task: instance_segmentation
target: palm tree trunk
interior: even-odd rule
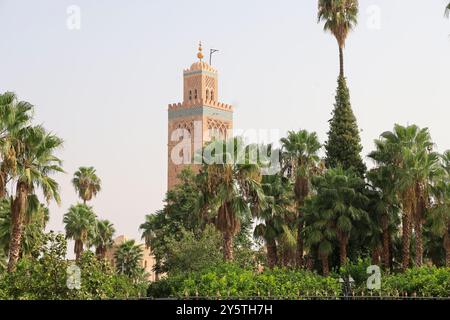
[[[410,249],[411,227],[411,217],[409,212],[408,211],[404,211],[402,217],[402,233],[403,231],[402,240],[402,270],[404,271],[409,267],[410,253]]]
[[[223,235],[223,248],[224,260],[227,261],[232,261],[233,259],[233,237],[230,231],[225,231]]]
[[[22,182],[18,182],[16,189],[16,197],[13,202],[11,209],[11,220],[12,226],[9,249],[9,254],[8,271],[12,273],[15,269],[20,255],[21,244],[23,229],[23,218],[26,211],[28,192],[27,185]]]
[[[372,264],[375,265],[379,265],[380,263],[380,257],[381,247],[378,245],[373,248],[372,255]]]
[[[444,235],[443,242],[444,247],[445,251],[445,259],[446,267],[450,267],[450,228],[450,222],[449,224],[446,231]]]
[[[312,271],[314,267],[314,259],[312,255],[310,253],[308,256],[307,254],[306,262],[306,266],[307,270]]]
[[[346,264],[347,260],[347,249],[348,239],[348,235],[341,234],[339,237],[339,242],[340,260],[340,265],[343,266]]]
[[[339,45],[339,57],[340,67],[340,71],[339,75],[342,79],[344,76],[344,60],[343,47]]]
[[[328,257],[329,256],[321,254],[320,257],[320,258],[322,262],[322,272],[323,276],[328,276],[329,272],[329,268]]]
[[[425,203],[422,196],[419,196],[416,206],[415,224],[416,246],[416,252],[415,263],[418,267],[422,266],[423,260],[423,240],[422,231],[423,219],[425,211]],[[421,190],[420,185],[416,185],[416,193],[421,194]]]
[[[7,176],[3,169],[2,171],[0,168],[0,199],[3,199],[6,195],[6,183]]]
[[[270,269],[272,269],[278,264],[277,247],[276,241],[274,239],[270,239],[272,240],[267,241],[267,255],[268,265]]]
[[[75,240],[74,252],[75,252],[77,262],[81,257],[81,253],[82,254],[84,250],[83,247],[83,243],[82,241],[78,239],[79,240]]]
[[[383,245],[382,254],[383,264],[386,270],[388,270],[390,266],[390,239],[388,223],[388,218],[385,214],[382,218],[382,241]]]
[[[304,248],[304,246],[302,234],[303,226],[303,222],[299,222],[298,224],[297,231],[297,238],[296,257],[296,264],[297,268],[302,268],[304,264],[303,254]]]

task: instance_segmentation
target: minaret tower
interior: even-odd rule
[[[202,46],[200,42],[197,57],[199,60],[191,65],[189,69],[184,70],[183,75],[184,86],[183,93],[183,102],[169,105],[168,108],[168,190],[178,183],[177,176],[187,164],[195,170],[198,170],[198,165],[193,164],[193,156],[196,151],[213,138],[220,139],[227,139],[230,134],[233,124],[233,109],[231,105],[225,104],[218,101],[218,74],[216,69],[203,61]],[[190,136],[190,146],[189,163],[184,162],[180,164],[179,161],[173,161],[179,156],[183,156],[183,150],[179,151],[180,148],[177,148],[186,136]],[[173,132],[179,129],[187,134],[182,137]],[[194,137],[200,136],[200,141],[195,141]]]

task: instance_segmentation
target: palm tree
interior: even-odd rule
[[[357,25],[358,7],[358,0],[318,0],[318,22],[324,21],[324,30],[328,31],[334,35],[338,43],[340,64],[340,77],[344,78],[344,62],[343,51],[346,39],[349,33]]]
[[[63,223],[65,224],[66,238],[68,239],[72,239],[75,241],[74,252],[76,256],[76,260],[79,260],[84,249],[84,245],[88,245],[90,240],[95,238],[96,216],[91,207],[84,204],[78,204],[70,207],[67,213],[64,214]]]
[[[204,157],[204,163],[199,173],[200,185],[203,186],[199,203],[199,211],[201,216],[207,221],[214,223],[216,227],[223,235],[223,246],[222,248],[225,262],[233,260],[233,239],[240,229],[241,221],[245,216],[249,216],[252,209],[264,203],[264,197],[260,183],[261,179],[260,168],[259,163],[252,163],[249,151],[251,147],[243,145],[243,140],[239,138],[232,138],[226,141],[212,141],[205,149],[203,153]],[[209,153],[212,157],[207,156]]]
[[[289,180],[281,175],[276,174],[274,175],[265,175],[262,179],[262,185],[266,200],[267,206],[264,210],[255,210],[255,216],[262,221],[255,227],[254,234],[255,237],[263,240],[266,244],[268,265],[271,269],[277,265],[278,265],[278,258],[277,241],[285,229],[285,217],[290,214],[288,209],[291,205],[291,185]]]
[[[55,135],[46,132],[44,128],[40,126],[34,126],[22,131],[20,137],[22,148],[16,150],[17,168],[14,177],[16,193],[12,203],[11,218],[12,223],[11,236],[9,251],[9,256],[8,271],[13,271],[19,258],[20,252],[23,228],[25,214],[27,209],[28,197],[39,189],[43,194],[47,202],[53,199],[58,203],[60,202],[58,183],[54,179],[50,177],[53,173],[63,172],[61,166],[61,162],[54,154],[56,150],[62,146],[62,140]]]
[[[408,268],[410,261],[410,245],[413,223],[415,228],[416,238],[416,264],[421,265],[423,253],[422,238],[422,225],[424,221],[424,215],[429,205],[429,194],[433,179],[441,174],[438,163],[438,157],[436,153],[432,151],[433,144],[429,132],[427,128],[421,129],[415,125],[404,127],[396,124],[392,132],[386,132],[381,135],[381,139],[375,140],[376,150],[369,154],[379,167],[383,167],[385,171],[389,173],[390,180],[389,182],[400,200],[402,212],[402,269]]]
[[[141,262],[143,258],[143,250],[141,245],[137,245],[134,240],[128,240],[119,245],[115,253],[116,269],[119,274],[124,274],[128,276],[133,278],[137,277],[142,274],[143,270],[141,266]]]
[[[386,170],[386,166],[372,169],[368,173],[368,179],[372,188],[373,194],[371,198],[371,204],[369,207],[369,212],[371,216],[371,225],[372,233],[376,233],[376,229],[379,229],[380,233],[381,252],[380,252],[383,264],[386,270],[390,269],[391,261],[391,247],[392,237],[397,231],[397,227],[399,224],[399,219],[398,214],[400,210],[397,195],[390,180],[391,174]]]
[[[449,3],[446,8],[445,10],[445,14],[447,18],[448,17],[450,16],[450,3]]]
[[[293,181],[294,187],[294,193],[296,202],[297,218],[296,224],[297,226],[297,239],[296,262],[298,267],[303,267],[303,241],[302,237],[303,221],[301,218],[302,214],[300,208],[303,206],[305,198],[310,194],[310,188],[311,178],[320,171],[319,165],[319,158],[318,153],[321,148],[321,145],[315,132],[311,133],[305,130],[301,130],[297,132],[289,131],[287,137],[281,139],[282,151],[283,172]]]
[[[74,187],[78,193],[80,198],[82,199],[84,204],[92,199],[101,189],[101,180],[97,177],[95,167],[80,167],[74,174],[74,178],[72,179],[72,183]]]
[[[313,182],[314,187],[318,194],[314,196],[315,200],[315,210],[322,214],[322,217],[327,217],[328,223],[331,224],[328,228],[333,229],[339,243],[340,263],[342,267],[347,263],[347,248],[351,233],[354,228],[354,222],[365,219],[367,221],[367,212],[363,209],[367,206],[368,198],[363,194],[364,188],[364,181],[351,171],[346,171],[339,167],[328,170],[323,176],[314,177]]]
[[[336,238],[336,231],[333,225],[332,213],[329,211],[316,210],[320,205],[317,197],[310,197],[306,199],[303,209],[304,215],[301,217],[305,224],[303,231],[303,235],[306,245],[309,249],[310,252],[316,251],[319,259],[322,263],[322,274],[326,277],[329,273],[329,257],[333,250],[333,243]]]
[[[17,166],[17,153],[23,149],[23,141],[19,138],[23,135],[23,131],[30,125],[30,121],[32,118],[32,112],[33,106],[27,102],[19,101],[14,93],[10,92],[0,94],[0,156],[2,161],[0,167],[0,199],[6,196],[6,186],[10,178],[16,174]]]
[[[450,267],[450,149],[442,154],[442,165],[445,171],[445,175],[441,179],[433,188],[433,191],[435,202],[430,211],[430,214],[428,218],[431,223],[431,229],[432,233],[443,238],[443,245],[445,252],[445,262],[447,267]]]
[[[96,229],[95,236],[93,240],[93,243],[96,248],[96,254],[99,259],[104,259],[106,252],[107,248],[111,247],[113,243],[113,236],[115,232],[114,226],[110,221],[106,220],[96,220]]]

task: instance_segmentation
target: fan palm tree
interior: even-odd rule
[[[310,197],[306,199],[303,209],[304,215],[301,217],[305,224],[303,231],[303,235],[305,244],[309,249],[310,252],[316,251],[319,259],[322,264],[322,274],[326,277],[329,273],[329,257],[333,250],[333,243],[336,238],[336,230],[334,227],[332,213],[326,210],[325,211],[317,210],[320,205],[318,197]]]
[[[222,248],[225,262],[233,260],[233,239],[240,229],[241,222],[244,217],[250,215],[250,211],[255,208],[264,203],[264,195],[260,183],[261,179],[260,168],[259,164],[251,161],[250,151],[250,146],[244,146],[243,139],[235,137],[225,141],[212,141],[205,149],[203,153],[204,157],[204,163],[201,168],[199,178],[203,187],[199,203],[199,212],[206,220],[214,223],[216,227],[223,235],[223,246]],[[209,153],[212,157],[208,157]]]
[[[340,67],[340,77],[344,77],[344,59],[343,52],[348,34],[353,30],[357,23],[358,9],[359,5],[357,0],[318,0],[318,22],[324,22],[324,30],[333,34],[338,42]]]
[[[138,277],[143,271],[141,264],[143,257],[143,250],[141,245],[137,245],[134,240],[128,240],[119,245],[115,253],[116,269],[119,274],[124,274],[132,278]]]
[[[442,164],[445,171],[445,175],[442,178],[433,188],[434,198],[435,202],[430,211],[430,214],[428,218],[431,223],[431,231],[436,235],[443,238],[443,245],[445,252],[445,262],[447,267],[450,267],[450,150],[442,154]]]
[[[399,219],[398,215],[399,211],[399,206],[397,196],[390,179],[391,176],[384,166],[369,171],[367,176],[373,190],[373,194],[370,209],[369,207],[372,223],[371,228],[375,234],[378,227],[382,251],[380,252],[383,264],[386,270],[390,268],[391,262],[391,247],[392,237],[397,231],[397,227],[399,224]]]
[[[303,223],[301,209],[307,196],[309,195],[310,191],[311,178],[320,171],[318,153],[321,148],[321,145],[315,132],[311,133],[305,130],[301,130],[297,132],[290,131],[286,138],[281,138],[282,150],[282,171],[293,181],[297,215],[297,240],[296,263],[299,268],[303,266],[303,242],[302,235]]]
[[[433,144],[429,132],[427,128],[421,129],[415,125],[406,126],[406,127],[396,124],[392,132],[389,131],[382,134],[380,139],[375,140],[376,150],[368,155],[376,162],[379,167],[383,167],[389,174],[390,178],[389,182],[396,192],[401,204],[402,214],[402,268],[407,269],[410,263],[410,245],[413,223],[415,227],[417,245],[416,246],[416,264],[420,265],[422,260],[422,236],[421,227],[423,223],[425,213],[428,205],[429,193],[431,186],[430,182],[434,177],[439,175],[439,167],[437,161],[437,154],[432,151]]]
[[[23,143],[21,139],[23,132],[30,124],[32,117],[32,112],[33,106],[27,102],[19,101],[14,93],[10,92],[0,94],[0,157],[1,161],[0,170],[0,199],[6,196],[6,186],[9,179],[16,174],[17,166],[17,153],[23,149]]]
[[[289,179],[277,174],[275,175],[265,175],[262,179],[262,187],[265,195],[267,206],[264,210],[255,210],[255,216],[262,222],[256,225],[254,232],[255,237],[263,240],[266,244],[268,265],[271,269],[278,265],[278,258],[277,241],[285,229],[285,217],[290,214],[288,209],[291,205],[292,196],[291,195],[291,185]]]
[[[339,243],[340,263],[342,267],[347,263],[347,248],[351,233],[354,228],[354,222],[365,219],[367,222],[368,218],[367,212],[364,209],[368,203],[368,199],[364,194],[364,181],[351,171],[346,171],[339,167],[328,170],[323,176],[314,177],[313,182],[314,188],[318,191],[315,197],[315,210],[322,212],[324,217],[327,217],[328,221],[332,225],[328,226],[333,229]]]
[[[63,222],[65,225],[66,239],[72,239],[75,241],[74,252],[76,256],[76,260],[79,260],[84,250],[84,245],[88,245],[91,239],[95,239],[96,220],[96,216],[91,207],[84,204],[78,204],[70,207],[67,213],[64,214]]]
[[[93,244],[96,248],[96,254],[99,259],[104,259],[107,249],[112,246],[113,242],[113,236],[115,232],[115,228],[111,222],[107,220],[96,220],[96,229],[95,236],[93,240]]]
[[[101,189],[101,180],[97,177],[95,167],[80,167],[74,174],[74,178],[72,179],[72,183],[74,187],[78,193],[80,198],[82,199],[84,204],[92,199]]]
[[[40,126],[34,127],[29,127],[20,134],[20,140],[23,147],[16,150],[17,168],[14,177],[16,193],[11,208],[11,219],[12,223],[11,238],[9,245],[9,257],[8,270],[13,271],[19,258],[22,238],[24,220],[27,209],[28,197],[39,189],[43,194],[47,202],[53,199],[58,203],[60,202],[59,191],[59,184],[50,176],[55,173],[62,172],[61,161],[54,155],[55,151],[62,146],[62,140],[53,134],[46,132],[44,128]]]

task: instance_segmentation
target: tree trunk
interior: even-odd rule
[[[303,226],[303,222],[299,222],[298,224],[297,231],[297,238],[296,257],[296,264],[297,268],[302,268],[304,265],[303,253],[304,249],[303,239],[302,234]]]
[[[382,244],[383,242],[382,255],[384,268],[387,270],[390,268],[390,239],[389,230],[388,219],[387,215],[383,215],[382,220]]]
[[[450,267],[450,234],[449,230],[450,228],[450,224],[449,224],[446,231],[444,235],[443,242],[444,247],[445,251],[445,261],[446,267]]]
[[[11,224],[12,224],[10,241],[9,248],[9,254],[8,271],[11,272],[15,271],[16,266],[20,255],[22,235],[23,231],[23,218],[25,214],[26,210],[28,193],[28,189],[26,183],[22,182],[18,182],[16,190],[16,197],[13,202],[11,209]]]
[[[310,253],[308,256],[307,254],[306,262],[306,266],[307,270],[312,271],[313,271],[314,265],[314,259],[312,255]]]
[[[275,240],[273,239],[268,241],[267,242],[267,255],[268,265],[270,269],[272,269],[278,264],[277,245]]]
[[[80,240],[75,240],[74,252],[76,256],[76,260],[78,261],[81,257],[81,255],[83,252],[84,251],[83,246],[83,242]]]
[[[339,45],[339,57],[340,67],[340,71],[339,75],[342,79],[344,76],[344,57],[343,50],[342,46]]]
[[[417,200],[416,208],[415,221],[416,248],[415,264],[419,267],[422,266],[423,260],[423,239],[422,232],[423,220],[426,208],[425,200],[422,195],[422,189],[418,183],[416,186],[416,194],[420,195]]]
[[[404,271],[409,267],[410,253],[410,249],[411,227],[411,217],[409,212],[405,211],[402,216],[402,233],[403,231],[402,240],[402,270]]]
[[[320,257],[320,258],[322,262],[322,272],[323,276],[328,276],[329,272],[329,268],[328,257],[329,256],[321,254]]]
[[[223,235],[223,250],[224,260],[227,261],[232,261],[233,259],[233,237],[230,231],[225,231]]]
[[[339,240],[340,261],[340,265],[343,266],[346,264],[347,260],[347,253],[348,235],[340,235]]]
[[[2,171],[0,168],[0,199],[3,199],[6,195],[6,182],[7,176],[3,169]]]
[[[381,247],[379,246],[377,246],[373,248],[372,255],[372,264],[375,265],[379,266],[380,262],[380,257]]]

